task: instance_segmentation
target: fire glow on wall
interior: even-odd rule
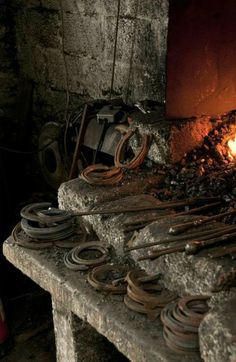
[[[236,109],[236,69],[235,65],[236,53],[236,40],[235,33],[236,11],[235,0],[229,0],[186,0],[178,1],[170,0],[169,19],[168,49],[167,62],[167,116],[171,118],[182,118],[203,115],[216,115]]]

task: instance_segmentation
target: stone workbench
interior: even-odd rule
[[[25,274],[41,287],[50,293],[52,298],[54,327],[55,332],[58,362],[67,362],[86,361],[79,355],[79,342],[81,337],[76,328],[75,318],[78,317],[82,320],[87,322],[116,346],[119,351],[132,361],[138,361],[182,362],[189,361],[189,357],[184,355],[178,355],[167,348],[162,336],[162,328],[160,318],[153,322],[149,321],[145,316],[138,314],[127,309],[122,300],[122,296],[110,296],[99,293],[92,289],[86,281],[86,273],[82,272],[76,272],[69,270],[64,266],[63,261],[64,250],[54,247],[50,249],[38,250],[28,250],[14,244],[11,238],[4,242],[3,251],[6,258],[17,268]],[[200,361],[200,356],[196,354],[196,356],[191,356],[191,362]],[[100,358],[100,362],[106,360]],[[93,347],[88,345],[88,349]]]

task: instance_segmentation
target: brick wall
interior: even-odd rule
[[[66,74],[65,61],[68,73],[68,83],[70,95],[70,107],[90,98],[103,98],[108,96],[110,91],[111,75],[117,6],[117,0],[61,0],[63,13],[61,13],[60,0],[12,0],[15,8],[17,55],[21,73],[34,81],[34,112],[40,116],[53,114],[57,110],[65,108],[66,102]],[[149,0],[144,2],[139,0],[122,0],[117,49],[117,61],[114,88],[114,94],[130,101],[142,99],[154,99],[162,102],[165,98],[165,71],[166,43],[168,16],[168,0]],[[62,48],[64,34],[64,58]],[[64,20],[64,33],[63,28],[62,15]]]

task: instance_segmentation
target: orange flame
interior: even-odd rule
[[[229,156],[232,160],[236,158],[236,134],[234,140],[229,140],[228,142],[229,152]]]

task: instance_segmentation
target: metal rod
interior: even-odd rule
[[[220,248],[216,248],[212,249],[208,252],[207,256],[211,258],[217,258],[232,254],[236,253],[236,242],[235,242]]]
[[[149,255],[143,256],[138,258],[138,261],[142,261],[151,259],[152,260],[157,258],[163,255],[169,254],[177,252],[181,252],[185,250],[185,242],[180,242],[179,245],[172,247],[161,249],[157,251],[152,253]]]
[[[173,235],[177,235],[187,230],[192,227],[197,227],[206,223],[208,223],[212,221],[216,221],[221,219],[227,216],[232,215],[236,213],[236,209],[216,215],[206,218],[200,218],[196,220],[189,222],[184,223],[175,225],[169,228],[169,234]]]
[[[124,231],[127,232],[133,231],[144,228],[146,226],[150,223],[152,222],[161,220],[169,216],[165,214],[166,215],[164,215],[157,217],[157,216],[150,219],[146,221],[140,222],[129,222],[131,223],[126,222],[125,225],[127,225]],[[211,204],[196,208],[195,208],[191,210],[178,213],[169,215],[172,217],[175,217],[189,215],[203,211],[215,206],[219,206],[221,204],[220,202],[216,202]]]
[[[118,35],[119,26],[120,12],[121,0],[118,0],[117,11],[116,26],[115,33],[115,37],[114,50],[113,57],[112,74],[111,81],[110,96],[110,100],[112,99],[114,83],[115,68],[116,62],[117,47]]]
[[[201,250],[206,247],[210,247],[210,246],[214,245],[214,246],[222,243],[226,243],[236,238],[236,232],[232,232],[232,233],[225,234],[218,237],[216,237],[206,240],[200,240],[192,241],[186,244],[185,249],[186,253],[190,255],[195,254]]]
[[[194,204],[198,202],[203,202],[209,200],[214,200],[219,199],[214,197],[215,198],[196,198],[180,201],[163,202],[157,205],[150,206],[136,207],[127,208],[119,209],[99,210],[84,211],[73,214],[76,216],[83,216],[103,214],[116,214],[123,213],[140,211],[157,210],[163,210],[171,208],[181,207]]]
[[[135,250],[137,250],[154,246],[166,244],[174,242],[177,242],[191,240],[207,240],[207,238],[213,236],[211,235],[217,236],[221,235],[219,233],[224,234],[222,233],[236,230],[236,226],[229,227],[227,226],[225,227],[220,227],[213,230],[206,230],[202,232],[193,233],[179,237],[173,237],[170,239],[166,239],[154,242],[140,244],[136,246],[130,247],[126,249],[127,252]]]
[[[85,129],[85,124],[87,112],[88,104],[85,104],[82,117],[81,124],[79,129],[79,133],[77,138],[76,145],[73,157],[73,159],[71,167],[69,176],[69,180],[73,179],[73,178],[77,177],[77,161],[79,157],[79,153],[83,142],[83,140]]]

